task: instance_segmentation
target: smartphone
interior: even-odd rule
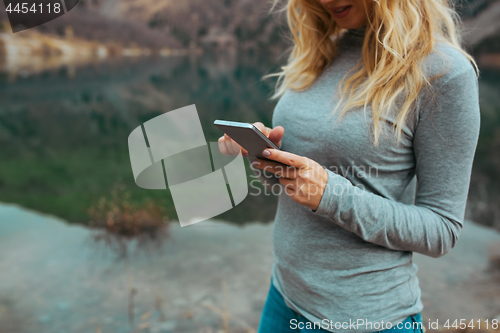
[[[249,154],[260,159],[266,159],[261,153],[267,148],[280,149],[261,132],[258,128],[251,124],[247,123],[219,120],[215,120],[214,124],[241,146],[248,151]]]

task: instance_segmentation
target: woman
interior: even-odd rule
[[[477,68],[473,59],[460,47],[456,26],[456,14],[445,0],[287,0],[287,15],[295,46],[287,64],[279,75],[275,97],[281,97],[273,113],[273,129],[255,124],[284,151],[267,149],[264,154],[269,160],[255,159],[252,166],[266,186],[284,188],[279,198],[273,233],[274,263],[270,290],[263,310],[259,332],[420,332],[422,304],[416,266],[412,261],[413,251],[436,258],[444,255],[454,247],[462,228],[473,160],[479,134],[480,118],[478,101]],[[247,153],[226,135],[218,140],[224,154]],[[293,167],[285,169],[277,161]]]

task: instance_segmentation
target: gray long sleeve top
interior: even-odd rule
[[[437,44],[436,50],[425,59],[423,66],[428,77],[445,72],[440,78],[431,81],[433,90],[426,89],[420,93],[415,110],[404,126],[402,140],[399,146],[391,138],[382,138],[378,146],[374,147],[370,136],[371,108],[365,117],[362,109],[350,111],[334,126],[335,117],[327,118],[335,104],[334,94],[341,79],[361,58],[364,34],[358,29],[349,31],[337,41],[340,54],[321,74],[309,89],[299,92],[288,89],[276,105],[273,115],[273,127],[280,125],[285,128],[281,149],[316,160],[327,170],[329,178],[319,207],[314,211],[295,202],[282,191],[279,197],[273,232],[274,258],[273,283],[290,307],[314,322],[329,321],[321,327],[333,332],[372,332],[382,330],[366,325],[351,325],[358,320],[396,324],[423,309],[417,275],[417,267],[411,260],[414,251],[436,258],[446,254],[457,242],[463,222],[473,160],[479,134],[480,120],[477,79],[474,69],[466,57],[457,50],[441,42]],[[260,178],[267,188],[280,186],[275,177],[268,178],[260,174]],[[382,120],[381,126],[390,126],[396,117],[389,116]]]

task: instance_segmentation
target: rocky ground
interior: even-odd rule
[[[120,259],[112,248],[95,242],[89,229],[79,226],[69,225],[58,219],[2,204],[0,208],[0,324],[3,333],[106,332],[252,332],[256,329],[269,285],[270,271],[273,260],[271,240],[272,226],[258,223],[239,228],[210,220],[184,229],[173,223],[161,249],[129,251],[129,259]],[[492,319],[500,314],[500,286],[488,271],[489,248],[500,241],[500,234],[490,229],[468,222],[455,249],[444,257],[436,259],[415,255],[425,308],[423,315],[425,322],[438,320],[441,325],[448,319]]]

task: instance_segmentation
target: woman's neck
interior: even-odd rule
[[[352,29],[347,29],[347,34],[354,37],[364,37],[365,35],[366,30],[366,26],[363,26],[358,28]]]

